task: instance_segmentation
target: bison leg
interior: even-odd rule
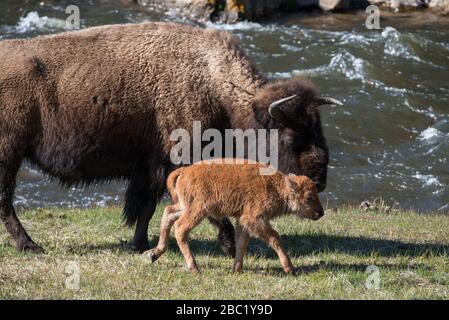
[[[19,220],[15,212],[12,202],[15,187],[16,177],[21,161],[19,157],[20,153],[14,148],[9,146],[5,139],[1,139],[0,142],[0,217],[6,229],[11,236],[18,250],[23,251],[29,251],[38,253],[42,253],[43,249],[35,243],[34,243],[25,230]]]
[[[142,253],[150,249],[148,241],[148,225],[154,213],[159,200],[158,193],[149,187],[148,184],[142,181],[131,181],[126,192],[124,214],[127,226],[132,226],[136,224],[135,232],[133,242],[135,249]]]
[[[134,246],[138,251],[142,253],[150,249],[148,238],[148,229],[149,223],[155,211],[158,201],[157,199],[153,198],[149,200],[147,205],[141,209],[141,213],[138,218],[133,239]]]
[[[232,256],[230,257],[235,257],[236,252],[235,243],[235,235],[234,228],[232,223],[229,219],[225,218],[221,220],[213,218],[209,218],[210,223],[219,229],[218,239],[221,250],[227,255]]]

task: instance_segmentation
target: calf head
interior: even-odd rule
[[[304,176],[296,176],[292,174],[287,176],[289,184],[289,190],[290,194],[289,199],[289,204],[292,210],[292,212],[300,217],[313,220],[317,220],[321,218],[324,214],[324,210],[319,199],[318,192],[316,185],[312,180]]]

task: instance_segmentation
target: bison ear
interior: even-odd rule
[[[271,117],[270,116],[267,112],[266,105],[265,107],[261,107],[256,104],[253,104],[252,107],[254,115],[258,123],[259,122],[263,127],[267,128],[270,121],[271,121]]]

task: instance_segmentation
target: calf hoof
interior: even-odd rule
[[[25,252],[29,252],[38,254],[42,254],[45,252],[43,248],[32,241],[30,239],[29,241],[25,241],[17,244],[17,249],[20,251]]]
[[[200,274],[201,273],[199,269],[197,268],[189,268],[189,271],[193,274]]]
[[[149,258],[149,260],[153,263],[158,260],[158,259],[160,255],[157,254],[155,250],[156,249],[150,249],[152,250],[145,251],[143,254],[144,256]]]
[[[233,272],[236,274],[241,274],[243,271],[243,266],[240,264],[235,264],[233,268]]]
[[[284,268],[284,272],[287,274],[294,274],[294,268],[293,266],[291,267]]]
[[[184,266],[184,270],[185,269],[192,273],[193,274],[199,274],[201,273],[198,267],[196,266],[191,267],[187,266]]]
[[[241,269],[234,269],[233,272],[234,274],[238,275],[243,273],[243,270]]]

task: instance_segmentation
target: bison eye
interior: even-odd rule
[[[295,137],[291,144],[291,147],[294,152],[301,152],[306,150],[309,143],[307,137],[305,136],[299,137],[301,136],[296,136],[298,137]]]
[[[303,132],[295,132],[291,137],[291,142],[290,144],[292,149],[296,152],[300,151],[304,151],[305,147],[310,144],[310,135],[305,131],[301,131]]]
[[[282,137],[282,141],[287,145],[293,145],[295,140],[294,141],[294,137],[290,135],[287,134]]]
[[[305,143],[302,141],[298,139],[296,140],[291,143],[291,147],[294,152],[298,152],[299,151],[302,149],[304,149]]]

